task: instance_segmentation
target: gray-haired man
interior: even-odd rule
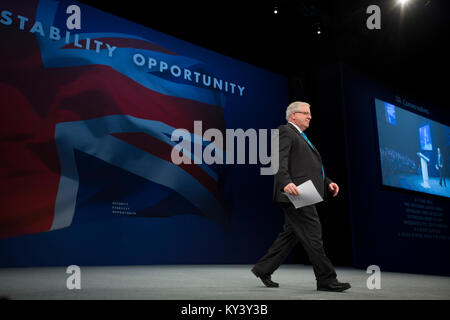
[[[280,233],[266,254],[252,267],[252,272],[268,287],[278,287],[279,285],[271,280],[271,275],[281,264],[296,244],[300,242],[306,251],[313,267],[317,283],[317,290],[328,291],[344,291],[351,287],[349,283],[338,282],[335,270],[331,262],[326,255],[323,248],[321,224],[315,206],[312,205],[296,209],[284,194],[299,195],[296,186],[310,179],[322,197],[326,198],[326,187],[335,197],[339,191],[338,185],[330,180],[325,174],[320,154],[303,132],[308,128],[312,118],[309,104],[304,102],[292,102],[286,110],[286,119],[288,123],[279,127],[279,169],[274,178],[273,200],[279,203],[285,214],[285,220],[284,231]]]

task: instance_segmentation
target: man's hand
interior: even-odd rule
[[[288,194],[295,196],[298,196],[299,194],[298,190],[295,184],[293,183],[289,183],[289,184],[285,186],[283,190]]]
[[[339,188],[337,184],[335,183],[330,183],[328,186],[329,191],[333,193],[333,197],[335,197],[338,193],[339,192]]]

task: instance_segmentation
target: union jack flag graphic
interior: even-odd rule
[[[65,228],[75,223],[110,217],[115,214],[115,204],[127,214],[142,217],[165,217],[180,214],[197,214],[226,226],[230,213],[221,194],[221,167],[202,164],[176,165],[171,162],[171,150],[177,142],[171,141],[171,133],[179,127],[193,132],[194,121],[202,120],[203,129],[214,128],[224,131],[225,82],[209,87],[194,79],[194,73],[205,75],[212,79],[208,64],[188,56],[151,39],[152,33],[141,32],[134,34],[128,27],[114,24],[116,17],[93,10],[92,17],[84,15],[82,29],[67,31],[65,9],[71,2],[45,0],[25,1],[2,1],[2,23],[0,27],[0,102],[1,106],[0,201],[2,208],[0,215],[0,238],[4,238]],[[138,64],[132,58],[137,56],[165,62],[166,66],[178,66],[172,71],[180,77],[170,76],[168,67],[166,72]]]

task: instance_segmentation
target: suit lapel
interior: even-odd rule
[[[311,150],[316,153],[317,157],[318,156],[320,160],[321,158],[321,157],[319,153],[315,147],[313,148],[298,130],[289,122],[288,123],[289,127],[302,139],[306,142]]]

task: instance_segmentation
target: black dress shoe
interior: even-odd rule
[[[322,284],[318,283],[317,286],[317,290],[319,291],[323,291],[340,292],[344,291],[352,287],[351,286],[349,283],[342,283],[336,280],[335,280],[331,282],[326,284]]]
[[[271,288],[279,287],[279,284],[271,280],[271,275],[258,275],[256,271],[253,268],[251,271],[256,277],[260,278],[263,283],[266,287],[273,287]]]

